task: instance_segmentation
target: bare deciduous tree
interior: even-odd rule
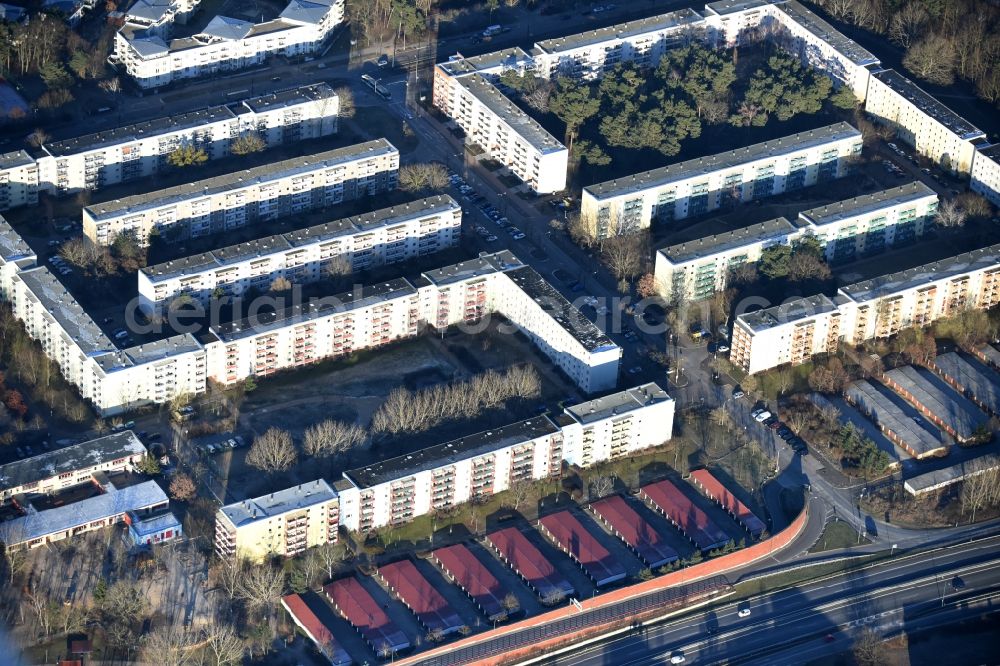
[[[191,477],[184,473],[178,473],[173,476],[169,485],[169,491],[170,495],[174,500],[186,502],[194,498],[196,494],[196,487]]]
[[[319,457],[329,457],[349,450],[362,443],[365,437],[365,430],[355,423],[346,423],[328,419],[314,425],[305,430],[303,438],[303,451],[308,455]]]
[[[289,279],[283,276],[279,276],[272,281],[269,290],[276,293],[285,292],[291,290],[293,285]]]
[[[258,613],[269,610],[281,596],[284,588],[285,576],[282,570],[271,566],[267,563],[256,565],[250,565],[246,567],[240,585],[239,595],[245,602],[249,610]]]
[[[602,255],[608,268],[618,280],[628,280],[641,273],[646,255],[645,246],[646,236],[642,233],[614,236],[605,240],[602,245]]]
[[[855,663],[859,666],[882,666],[888,663],[886,651],[885,647],[879,635],[871,627],[866,627],[860,633],[855,640],[852,650]]]
[[[611,494],[614,490],[615,476],[599,475],[590,482],[590,499],[593,500],[605,497]]]
[[[513,592],[508,592],[504,597],[502,601],[503,608],[509,613],[514,612],[520,609],[520,603],[516,596]]]
[[[940,203],[935,217],[936,223],[940,226],[948,228],[953,227],[959,227],[963,225],[967,219],[967,215],[955,199],[946,199]]]
[[[353,92],[349,87],[345,86],[337,89],[338,101],[339,105],[338,112],[338,116],[342,118],[352,118],[355,114],[355,106]]]
[[[268,146],[263,138],[256,132],[247,132],[232,140],[230,147],[230,152],[235,155],[245,155],[262,151]]]
[[[141,652],[144,660],[149,663],[154,663],[160,666],[183,666],[193,662],[194,652],[190,641],[183,633],[168,625],[164,625],[143,636]]]
[[[59,255],[69,263],[79,267],[85,268],[91,266],[98,258],[100,254],[100,249],[89,239],[82,236],[70,239],[60,246]]]
[[[904,48],[910,47],[917,38],[924,34],[929,20],[929,16],[925,8],[919,2],[909,2],[894,14],[890,22],[889,35],[893,41]]]
[[[204,639],[205,643],[204,651],[208,655],[211,666],[232,666],[241,662],[245,651],[244,644],[231,625],[216,623],[211,625]]]
[[[315,549],[315,553],[324,567],[326,572],[327,578],[332,578],[334,567],[348,557],[350,553],[346,545],[339,541],[337,542],[329,542],[322,544]]]
[[[534,489],[530,482],[522,480],[513,483],[501,496],[502,504],[516,511],[526,502],[531,498]]]
[[[255,438],[253,444],[247,454],[246,459],[247,464],[270,474],[287,470],[297,463],[297,454],[290,434],[286,431],[271,427],[263,434]]]
[[[920,79],[941,85],[948,85],[954,82],[955,49],[951,39],[942,35],[931,34],[915,42],[907,51],[903,61],[904,66]]]
[[[398,179],[399,187],[405,191],[409,192],[436,191],[444,189],[448,184],[448,174],[444,165],[436,163],[419,163],[400,166]]]
[[[971,512],[970,522],[974,522],[978,510],[996,503],[1000,496],[1000,468],[994,467],[990,468],[990,464],[981,459],[976,459],[967,463],[967,475],[963,482],[961,496],[963,511]]]

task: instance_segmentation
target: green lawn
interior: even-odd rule
[[[845,522],[840,520],[836,520],[826,525],[822,536],[809,550],[810,553],[816,553],[857,546],[861,543],[866,544],[871,542],[867,539],[861,539],[859,543],[859,534],[849,525]]]

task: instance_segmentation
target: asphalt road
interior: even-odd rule
[[[683,654],[687,663],[725,662],[729,663],[794,664],[807,660],[806,655],[818,656],[849,648],[860,629],[870,627],[884,637],[904,629],[909,631],[976,615],[987,609],[997,610],[997,599],[974,601],[985,595],[1000,594],[1000,536],[922,554],[899,558],[861,570],[833,576],[810,584],[723,605],[673,621],[645,628],[642,632],[624,635],[545,661],[550,664],[630,666],[666,662],[672,655]],[[748,609],[751,615],[740,619],[739,610]],[[957,576],[962,582],[952,585]]]

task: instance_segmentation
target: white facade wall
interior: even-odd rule
[[[985,197],[996,206],[1000,207],[1000,145],[994,145],[985,149],[977,150],[973,159],[970,188]]]
[[[39,172],[38,165],[24,150],[0,155],[0,211],[27,205],[33,205],[38,203],[39,180]]]
[[[113,202],[92,205],[83,209],[83,232],[97,245],[109,245],[121,232],[134,231],[141,241],[146,241],[154,230],[169,239],[202,236],[333,205],[362,196],[392,190],[396,186],[399,163],[399,152],[384,139],[350,147],[290,160]]]
[[[585,187],[581,199],[581,217],[595,228],[597,237],[606,237],[650,227],[654,219],[662,221],[676,220],[807,186],[846,175],[851,158],[860,155],[862,144],[861,133],[844,122],[833,125],[713,156],[691,160],[633,176]]]
[[[138,290],[141,308],[153,312],[181,293],[206,303],[218,289],[224,296],[239,296],[251,287],[266,291],[277,278],[285,278],[298,286],[325,278],[326,270],[334,260],[344,259],[353,272],[408,260],[456,246],[460,238],[462,210],[458,203],[446,196],[411,203],[302,230],[263,239],[200,255],[199,262],[208,266],[186,270],[183,259],[145,268],[138,272]]]

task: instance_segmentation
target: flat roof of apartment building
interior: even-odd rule
[[[967,140],[985,136],[984,132],[953,111],[914,83],[914,82],[892,69],[875,72],[873,76],[929,116],[947,128],[961,138]]]
[[[417,291],[406,279],[398,278],[389,281],[364,286],[352,291],[291,306],[278,313],[262,313],[254,319],[246,318],[238,321],[222,324],[211,329],[211,334],[225,343],[262,334],[272,330],[283,328],[307,321],[360,308],[367,307],[406,295],[416,295]]]
[[[799,25],[855,64],[861,66],[880,63],[876,56],[837,30],[833,26],[813,12],[795,0],[788,0],[784,2],[775,2],[776,7],[789,16]]]
[[[62,284],[45,266],[35,268],[18,273],[16,277],[22,280],[41,305],[72,339],[85,355],[116,350],[115,346]]]
[[[288,159],[156,191],[93,204],[83,209],[95,220],[114,218],[128,213],[154,209],[180,202],[267,182],[271,182],[299,174],[312,172],[346,163],[397,153],[396,148],[385,139],[378,139],[359,144]]]
[[[726,15],[752,9],[768,6],[772,4],[771,0],[717,0],[714,2],[710,2],[705,5],[706,13],[712,13],[718,15]]]
[[[497,450],[528,442],[560,431],[546,415],[517,422],[457,439],[400,456],[381,461],[362,468],[345,471],[344,476],[352,481],[360,488],[368,488],[467,459],[488,454]]]
[[[114,128],[44,144],[43,149],[54,157],[63,157],[139,141],[149,138],[183,131],[221,121],[235,119],[236,115],[229,107],[221,105],[189,112],[157,118],[142,122]]]
[[[11,225],[0,214],[0,263],[8,262],[26,258],[35,257],[35,253],[19,234],[15,231]]]
[[[356,234],[405,222],[416,218],[435,215],[444,212],[460,210],[460,205],[447,195],[437,195],[404,204],[328,222],[306,228],[266,237],[172,260],[140,269],[150,282],[154,284],[216,268],[220,268],[258,257],[263,257],[347,235]]]
[[[759,332],[783,325],[805,320],[817,315],[828,313],[837,310],[838,306],[836,302],[823,294],[818,294],[808,297],[798,297],[776,306],[740,315],[738,320],[748,326],[752,332]]]
[[[978,149],[979,154],[983,155],[995,161],[1000,162],[1000,143],[989,144]]]
[[[437,66],[450,76],[459,76],[479,71],[486,71],[507,66],[513,67],[520,63],[529,63],[533,66],[534,62],[532,57],[520,47],[509,48],[474,56],[465,57],[457,53],[446,61],[437,64]]]
[[[420,277],[431,285],[442,286],[486,275],[497,273],[524,266],[522,262],[509,250],[502,250],[494,253],[481,253],[479,257],[447,266],[423,272]]]
[[[932,363],[935,368],[958,384],[960,389],[975,400],[985,405],[993,414],[1000,414],[1000,374],[982,364],[978,360],[968,358],[956,352],[950,352],[937,356]]]
[[[689,160],[633,175],[588,186],[583,189],[596,198],[605,199],[641,191],[735,167],[759,160],[799,151],[850,138],[861,138],[860,132],[846,122],[839,122],[830,125],[717,154]]]
[[[255,113],[262,113],[289,106],[332,98],[337,96],[336,92],[326,83],[317,83],[274,92],[269,94],[248,99],[238,103],[244,105]]]
[[[920,181],[913,182],[829,204],[800,212],[798,216],[815,225],[821,226],[835,223],[877,211],[936,195],[935,191]]]
[[[587,318],[533,268],[528,265],[505,272],[507,276],[532,299],[588,352],[595,352],[618,347],[603,331]]]
[[[204,348],[191,333],[183,333],[159,340],[138,345],[116,352],[99,356],[96,360],[105,372],[114,371],[147,363],[165,360],[174,356],[200,351]]]
[[[24,150],[14,151],[0,154],[0,169],[10,169],[35,164],[35,160]]]
[[[679,10],[643,18],[566,36],[543,40],[535,43],[537,49],[550,54],[564,52],[617,40],[623,40],[648,33],[673,30],[699,24],[703,21],[702,16],[690,7]]]
[[[751,225],[746,227],[661,248],[658,252],[675,264],[679,264],[747,246],[786,236],[797,231],[797,227],[782,216],[778,218]]]
[[[279,15],[283,18],[304,23],[316,24],[320,24],[325,17],[329,12],[331,7],[337,4],[337,0],[291,0],[285,9]]]
[[[0,466],[0,490],[18,487],[34,482],[38,482],[64,473],[77,471],[109,463],[116,460],[146,453],[146,448],[131,430],[127,430],[77,444]]]
[[[945,382],[928,371],[923,371],[914,366],[903,366],[886,372],[885,377],[900,387],[912,397],[908,398],[941,420],[950,427],[963,439],[971,438],[977,427],[987,422],[987,416],[970,401],[949,386]]]
[[[146,481],[135,485],[118,488],[110,487],[107,492],[76,502],[41,511],[30,510],[26,515],[0,524],[0,540],[12,545],[55,534],[94,522],[111,518],[129,511],[137,511],[159,505],[168,503],[168,499],[156,481]]]
[[[611,417],[625,414],[656,403],[673,400],[656,382],[650,382],[639,386],[574,405],[565,408],[565,412],[570,415],[578,422],[585,425]]]
[[[462,76],[455,79],[457,83],[471,94],[497,116],[519,136],[542,154],[557,152],[567,149],[563,145],[537,122],[515,104],[479,73],[474,73],[468,76]]]
[[[963,480],[967,475],[981,473],[1000,466],[1000,455],[990,453],[982,455],[936,470],[917,475],[905,480],[904,485],[911,494],[918,494],[938,489]]]
[[[338,495],[325,480],[319,479],[254,498],[248,499],[221,507],[219,511],[227,517],[233,525],[238,528],[257,521],[266,520],[290,512],[304,509],[336,499]]]
[[[926,456],[947,446],[934,426],[930,426],[931,430],[918,423],[876,385],[866,380],[857,380],[847,387],[846,395],[851,403],[877,425],[887,430],[904,442],[907,448],[919,457]]]
[[[902,271],[841,287],[840,291],[854,301],[859,303],[898,293],[962,274],[989,268],[1000,269],[1000,243],[964,253]]]

